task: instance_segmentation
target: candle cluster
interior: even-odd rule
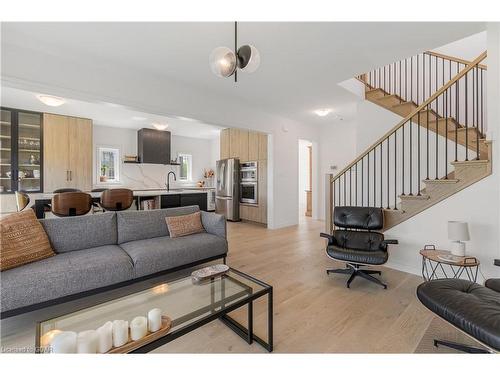
[[[160,308],[154,308],[148,312],[147,317],[141,316],[136,317],[130,322],[123,320],[108,321],[102,326],[94,330],[83,331],[78,333],[70,331],[51,330],[41,337],[41,346],[50,346],[53,353],[105,353],[114,348],[120,347],[126,344],[130,341],[136,341],[141,339],[149,333],[158,331],[162,325],[162,314]]]

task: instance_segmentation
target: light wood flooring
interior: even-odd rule
[[[325,255],[324,241],[318,237],[324,223],[309,219],[302,221],[300,225],[278,230],[269,230],[263,227],[246,223],[228,223],[229,253],[228,264],[233,267],[256,277],[272,285],[274,289],[274,335],[275,353],[412,353],[416,351],[423,337],[433,321],[433,315],[420,304],[415,295],[416,286],[423,281],[421,277],[382,267],[382,280],[389,285],[387,291],[377,285],[358,278],[351,284],[350,290],[345,287],[345,275],[327,275],[325,270],[336,266],[343,267],[341,263],[336,264]],[[238,336],[220,322],[216,321],[158,349],[158,353],[186,352],[191,353],[265,352],[258,344],[248,345]],[[266,338],[266,297],[254,305],[254,328],[259,336]],[[230,314],[241,322],[246,324],[246,307]],[[444,325],[443,330],[457,331],[445,323],[433,323]]]

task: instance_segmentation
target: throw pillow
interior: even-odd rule
[[[0,219],[0,271],[11,269],[28,263],[51,257],[55,254],[51,246],[47,235],[32,209],[27,210],[12,214]]]
[[[190,235],[196,233],[205,232],[204,228],[201,221],[201,212],[195,212],[195,213],[184,215],[178,216],[174,216],[166,217],[165,219],[170,235],[172,238]]]

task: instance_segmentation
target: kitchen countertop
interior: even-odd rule
[[[137,197],[169,195],[188,194],[193,194],[206,193],[206,188],[203,192],[201,189],[171,189],[168,191],[165,189],[157,189],[153,190],[133,190],[133,195]],[[49,199],[53,197],[54,193],[42,193],[37,195],[34,199]],[[99,198],[102,192],[86,192],[94,198]]]

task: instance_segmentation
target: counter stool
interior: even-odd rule
[[[102,192],[100,200],[100,205],[104,210],[115,211],[121,211],[130,208],[134,201],[133,191],[129,189],[108,189]]]
[[[87,214],[91,210],[92,206],[92,198],[89,194],[81,192],[65,192],[56,194],[52,198],[52,213],[57,216],[61,217],[72,216],[79,216]]]

